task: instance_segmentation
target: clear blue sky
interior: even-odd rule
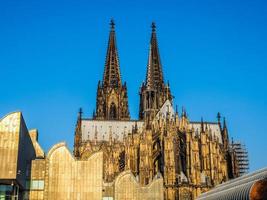
[[[194,1],[189,0],[165,1],[124,1],[55,0],[37,1],[9,0],[0,2],[0,79],[1,83],[0,104],[0,117],[14,110],[21,110],[29,128],[39,128],[39,143],[47,151],[51,146],[60,141],[66,141],[72,150],[73,138],[78,108],[83,107],[85,116],[90,117],[96,104],[95,99],[97,83],[102,77],[109,30],[109,20],[114,17],[116,24],[117,43],[119,51],[122,79],[128,83],[129,106],[132,118],[137,118],[138,110],[138,93],[139,87],[145,76],[150,35],[150,25],[152,21],[156,21],[158,38],[165,79],[169,80],[172,92],[175,97],[175,104],[186,107],[191,120],[200,120],[201,116],[206,120],[215,121],[218,110],[226,117],[231,137],[244,142],[248,147],[252,171],[267,165],[267,132],[266,128],[267,122],[267,1],[226,0]]]

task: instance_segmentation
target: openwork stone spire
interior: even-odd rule
[[[99,81],[97,89],[96,111],[93,117],[94,119],[109,120],[129,120],[130,116],[128,106],[128,101],[127,88],[126,83],[122,83],[120,75],[119,61],[116,42],[115,33],[115,24],[113,20],[111,20],[110,25],[110,31],[107,51],[103,78],[103,82]]]
[[[113,20],[111,20],[110,25],[110,31],[108,45],[106,57],[104,74],[103,79],[103,81],[104,87],[108,87],[117,88],[121,86],[120,70],[119,65],[119,61],[117,49],[115,33],[115,24]]]
[[[150,44],[148,60],[146,76],[146,81],[142,85],[140,89],[140,101],[139,118],[144,119],[149,123],[154,117],[166,100],[172,101],[172,96],[170,90],[169,84],[165,85],[163,76],[163,72],[160,57],[159,51],[156,34],[156,27],[154,21],[151,26],[152,30]]]
[[[152,30],[151,38],[150,42],[149,55],[147,68],[146,81],[146,87],[149,89],[163,88],[164,86],[164,82],[162,68],[161,64],[159,51],[157,42],[156,31],[156,27],[154,21],[151,26]]]

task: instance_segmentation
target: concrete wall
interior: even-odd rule
[[[21,112],[15,112],[6,116],[0,120],[0,156],[1,160],[0,165],[0,182],[5,182],[9,184],[12,181],[19,183],[22,188],[26,188],[26,177],[27,169],[30,169],[31,160],[35,158],[35,151],[29,134],[23,118]]]
[[[17,179],[21,185],[23,185],[24,190],[26,186],[26,178],[28,173],[30,173],[29,170],[30,168],[31,170],[31,163],[33,159],[35,159],[36,156],[34,146],[33,144],[27,128],[24,120],[22,114],[20,116],[21,120],[20,121],[19,143],[18,150],[17,172]]]
[[[44,199],[51,200],[58,200],[62,199],[67,200],[79,199],[83,200],[87,199],[94,200],[101,200],[102,198],[103,161],[103,157],[102,152],[95,153],[85,161],[77,161],[71,154],[64,143],[59,143],[52,148],[49,152],[47,156],[47,173],[45,183],[45,195]]]
[[[1,159],[0,166],[0,179],[16,179],[17,174],[17,170],[18,148],[19,141],[20,119],[20,113],[16,112],[18,113],[13,113],[8,115],[1,119],[0,124],[0,155]]]
[[[46,165],[46,160],[44,159],[37,159],[32,161],[31,169],[31,173],[28,182],[28,188],[26,189],[30,189],[29,192],[26,193],[25,197],[27,196],[28,199],[33,200],[43,200],[44,198],[44,190],[46,183],[45,184]]]
[[[31,139],[32,142],[35,150],[36,158],[44,158],[45,156],[45,154],[43,150],[38,142],[38,130],[36,129],[31,129],[33,130],[29,130],[29,132]]]
[[[125,171],[120,174],[115,180],[115,186],[114,184],[115,190],[115,200],[163,200],[164,196],[163,184],[163,180],[162,177],[154,178],[154,179],[150,184],[146,186],[142,186],[138,183],[136,179],[130,171]]]

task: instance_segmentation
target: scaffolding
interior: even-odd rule
[[[236,156],[236,159],[238,167],[239,172],[239,176],[241,176],[248,173],[249,169],[249,163],[248,152],[245,145],[240,142],[241,141],[235,141],[237,142],[232,142],[231,147],[234,151]]]

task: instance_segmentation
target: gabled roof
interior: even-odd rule
[[[210,132],[212,137],[214,137],[214,136],[218,138],[220,143],[222,144],[222,137],[219,124],[214,122],[203,122],[204,124],[204,130],[207,127]],[[190,128],[194,128],[194,134],[199,134],[201,131],[201,122],[190,122]]]
[[[170,118],[174,118],[175,116],[175,112],[173,107],[170,101],[171,100],[166,100],[165,102],[159,110],[156,115],[156,118],[159,118],[160,116],[166,118],[167,116],[167,114]]]

